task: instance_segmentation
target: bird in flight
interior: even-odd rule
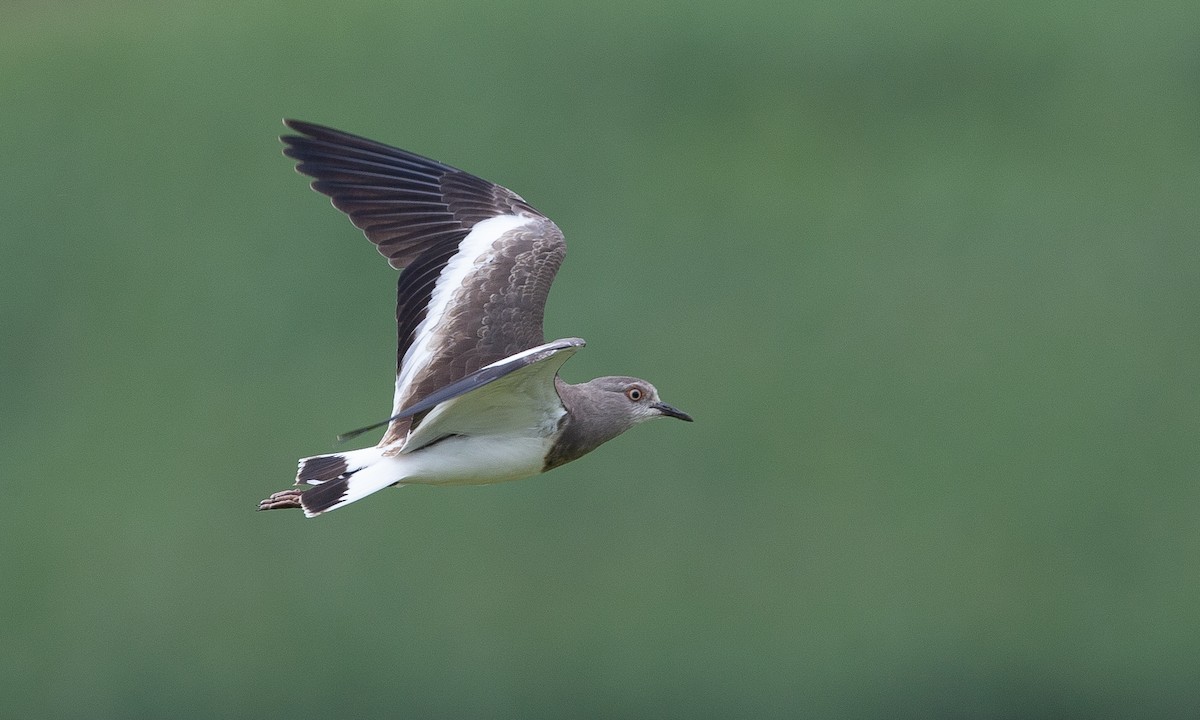
[[[297,161],[297,171],[313,178],[311,188],[330,197],[400,273],[397,290],[398,358],[392,413],[387,420],[339,436],[342,440],[387,425],[377,446],[300,459],[294,486],[260,501],[259,510],[300,508],[308,518],[342,507],[391,486],[485,484],[525,478],[575,460],[641,422],[665,416],[691,422],[691,416],[661,401],[654,385],[635,377],[605,376],[580,384],[568,384],[557,375],[560,368],[585,342],[579,338],[544,341],[543,312],[550,286],[566,252],[560,228],[512,191],[431,159],[341,131],[308,122],[284,120],[295,135],[283,135],[284,154]]]

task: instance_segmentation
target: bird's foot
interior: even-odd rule
[[[301,488],[295,488],[277,492],[260,502],[258,506],[258,510],[270,510],[296,508],[302,508],[300,497],[304,490]]]

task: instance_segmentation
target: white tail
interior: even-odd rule
[[[390,459],[379,465],[384,459],[382,449],[377,446],[343,453],[321,455],[300,459],[296,479],[296,485],[306,484],[314,486],[299,493],[299,503],[307,517],[313,517],[345,505],[396,483],[400,477],[395,461]]]

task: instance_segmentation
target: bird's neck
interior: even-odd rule
[[[586,383],[576,385],[567,383],[556,376],[554,384],[567,412],[560,422],[560,429],[553,449],[546,459],[545,471],[579,458],[619,435],[627,428],[625,424],[611,422],[610,416],[602,411],[594,395],[590,394]]]

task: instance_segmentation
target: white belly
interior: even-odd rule
[[[524,478],[540,473],[544,466],[544,459],[550,445],[551,439],[525,436],[486,435],[482,436],[455,436],[440,441],[409,454],[402,454],[393,458],[402,465],[403,477],[399,480],[403,484],[487,484]]]

